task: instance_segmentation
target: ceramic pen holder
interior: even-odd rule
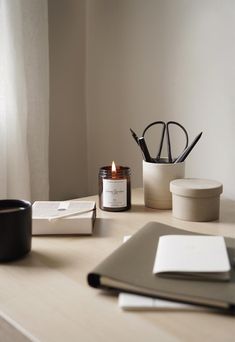
[[[172,209],[172,196],[170,190],[170,182],[175,179],[184,178],[185,172],[185,162],[175,163],[167,163],[165,158],[161,158],[163,159],[158,163],[152,163],[143,161],[143,178],[144,198],[144,202],[146,207],[158,209]]]
[[[23,256],[28,253],[31,249],[32,218],[32,210],[31,205],[29,202],[21,200],[8,199],[6,200],[0,200],[0,261],[9,261],[17,259]]]

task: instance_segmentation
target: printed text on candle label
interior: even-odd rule
[[[116,180],[104,179],[103,182],[103,206],[106,207],[117,208],[126,207],[127,205],[127,181],[126,179],[120,180]]]

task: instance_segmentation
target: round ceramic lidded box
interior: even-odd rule
[[[190,179],[179,179],[171,181],[170,186],[170,191],[172,192],[173,210],[173,216],[177,218],[182,220],[193,221],[211,221],[215,220],[219,218],[220,200],[220,195],[223,191],[223,187],[221,183],[217,181],[204,179],[199,179],[194,178]]]

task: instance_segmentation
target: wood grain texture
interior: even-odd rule
[[[115,213],[97,210],[97,219],[93,236],[34,237],[31,253],[24,259],[14,262],[0,265],[0,311],[29,333],[31,337],[42,341],[82,341],[86,342],[121,341],[212,341],[232,341],[235,334],[235,322],[233,317],[207,312],[125,312],[118,308],[116,297],[88,287],[86,277],[93,268],[116,248],[122,244],[123,236],[133,234],[148,221],[155,221],[168,224],[183,229],[201,233],[218,234],[235,237],[235,203],[226,199],[222,201],[220,221],[201,223],[181,221],[173,218],[170,211],[164,211],[148,209],[143,206],[143,195],[141,189],[135,189],[132,195],[132,208],[129,212]],[[14,330],[5,329],[6,339],[0,339],[6,341],[10,334],[14,334]],[[0,328],[5,322],[3,317],[0,321]],[[86,198],[97,201],[97,196]],[[16,338],[11,340],[22,341]]]
[[[15,341],[18,342],[25,342],[34,341],[36,342],[36,339],[35,339],[26,332],[28,331],[21,331],[25,329],[23,329],[10,319],[7,317],[2,313],[0,315],[0,341],[9,342]]]

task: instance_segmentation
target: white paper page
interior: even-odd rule
[[[120,308],[127,310],[184,310],[203,311],[208,310],[207,308],[203,308],[203,307],[180,303],[152,298],[132,294],[124,293],[120,293],[119,295],[118,304]]]

